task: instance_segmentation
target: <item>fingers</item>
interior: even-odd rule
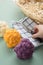
[[[31,36],[34,38],[39,38],[37,37],[42,38],[43,38],[43,25],[37,25],[34,27],[34,31],[35,33]]]
[[[38,29],[39,25],[35,25],[37,26],[34,26],[33,30],[34,28],[34,30]]]
[[[34,28],[34,35],[33,33],[32,37],[35,38],[39,37],[39,31],[38,26],[37,24]]]
[[[34,33],[37,33],[39,31],[38,28],[34,28]]]
[[[39,37],[39,33],[35,33],[37,34],[33,34],[32,37],[32,38],[36,38]]]

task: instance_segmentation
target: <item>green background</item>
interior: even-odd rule
[[[7,48],[6,44],[2,38],[0,38],[0,65],[43,65],[43,46],[41,46],[35,50],[34,54],[33,52],[33,57],[31,59],[25,60],[21,60],[16,57],[16,55],[12,49]],[[22,18],[25,17],[25,16],[20,9],[13,1],[14,0],[0,0],[0,21],[6,21],[11,28],[11,26],[12,22],[10,22],[14,20],[17,21]]]

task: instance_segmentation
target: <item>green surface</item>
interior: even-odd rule
[[[8,49],[6,45],[6,44],[2,38],[0,38],[0,65],[43,65],[43,46],[40,47],[36,49],[34,53],[32,58],[27,60],[21,60],[16,57],[16,55],[12,49]],[[2,20],[3,22],[3,20],[7,22],[10,27],[12,22],[9,21],[16,20],[16,21],[24,17],[24,15],[19,8],[19,6],[18,8],[16,4],[11,1],[13,0],[0,0],[0,20]]]

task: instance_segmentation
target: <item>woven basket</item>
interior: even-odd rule
[[[16,0],[17,5],[19,6],[24,13],[24,14],[32,19],[36,22],[39,23],[43,23],[43,0],[29,0],[31,1],[27,0]]]

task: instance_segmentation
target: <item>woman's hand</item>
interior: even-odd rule
[[[31,36],[34,38],[43,38],[43,25],[37,25],[34,27],[34,32],[36,33]]]

